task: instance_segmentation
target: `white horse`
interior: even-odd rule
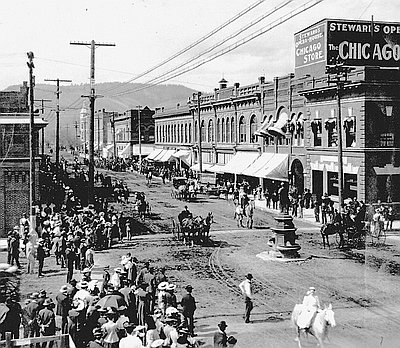
[[[303,304],[296,304],[293,310],[291,317],[292,323],[295,327],[297,335],[295,339],[298,343],[298,347],[301,348],[300,335],[301,331],[308,333],[314,336],[318,341],[320,347],[323,348],[324,346],[323,342],[327,336],[329,326],[334,327],[336,326],[334,315],[331,304],[327,307],[322,310],[318,311],[315,315],[311,323],[309,328],[305,329],[300,329],[297,323],[299,315],[303,308]]]

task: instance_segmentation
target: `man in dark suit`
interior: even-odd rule
[[[225,331],[227,327],[227,325],[225,321],[221,321],[218,325],[219,329],[218,331],[214,333],[214,348],[227,347],[227,339],[228,339],[227,335]]]
[[[68,319],[68,313],[71,308],[71,300],[69,296],[68,295],[68,287],[67,285],[63,285],[60,290],[59,295],[58,293],[56,297],[57,305],[56,310],[56,314],[62,317],[61,327],[62,331],[63,334],[67,333],[67,326],[68,322],[67,317]]]
[[[196,304],[195,299],[192,295],[192,291],[193,289],[191,285],[187,285],[185,288],[187,292],[181,299],[182,313],[184,317],[185,321],[185,323],[190,333],[193,337],[194,333],[194,313],[196,309]]]

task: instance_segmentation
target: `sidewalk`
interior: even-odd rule
[[[312,209],[303,209],[303,218],[294,217],[294,220],[305,221],[316,226],[322,226],[322,223],[316,222],[315,221],[314,210]],[[255,200],[255,205],[256,209],[258,209],[266,211],[274,215],[276,215],[280,214],[280,210],[273,209],[269,208],[266,207],[266,203],[265,200]],[[393,222],[393,227],[391,231],[387,231],[390,233],[396,232],[400,232],[400,220],[396,220],[394,221]]]

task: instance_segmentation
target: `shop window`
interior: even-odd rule
[[[327,172],[328,184],[328,195],[338,196],[338,173],[336,172]]]
[[[394,133],[383,133],[381,134],[380,135],[380,147],[394,147]]]
[[[344,121],[343,128],[344,126],[345,136],[345,143],[346,147],[355,147],[356,145],[356,135],[355,118],[351,116],[348,116]]]
[[[246,124],[244,116],[242,116],[239,121],[239,142],[242,143],[246,142]]]
[[[388,202],[388,203],[400,201],[400,175],[377,175],[377,199],[383,202]]]
[[[257,142],[257,138],[255,134],[254,133],[256,132],[257,128],[257,117],[254,115],[252,115],[250,122],[250,141],[251,143],[255,143]]]
[[[325,121],[325,128],[327,132],[328,136],[327,135],[328,141],[328,147],[336,147],[338,146],[337,129],[336,119],[330,118],[329,119]]]
[[[323,145],[322,144],[322,124],[320,120],[313,120],[311,123],[311,127],[313,134],[313,145],[314,147]]]
[[[345,172],[344,177],[344,198],[357,198],[357,175],[355,174],[346,174]]]

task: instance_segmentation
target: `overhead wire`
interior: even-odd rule
[[[213,51],[227,42],[235,38],[262,21],[294,1],[295,0],[285,0],[275,7],[255,20],[247,24],[235,32],[221,40],[205,50],[192,57],[188,60],[182,63],[157,77],[151,79],[145,82],[145,84],[148,84],[179,69],[183,67],[209,53]]]
[[[145,71],[135,76],[124,83],[127,84],[132,82],[144,76],[175,59],[206,40],[237,20],[261,4],[266,0],[257,0],[257,1],[245,9],[241,11],[231,18],[222,24],[200,38],[191,44],[180,50],[164,60]],[[106,93],[121,87],[117,86],[106,90],[102,91],[102,93]]]
[[[233,44],[217,52],[211,56],[201,61],[196,63],[191,66],[177,72],[169,76],[162,78],[154,83],[142,86],[142,87],[120,93],[113,95],[114,97],[128,94],[140,91],[149,88],[153,87],[163,82],[165,82],[175,77],[182,75],[199,67],[217,58],[226,54],[251,41],[262,35],[283,23],[307,10],[311,8],[324,1],[325,0],[309,0],[304,4],[291,11],[277,20],[266,26],[249,35]]]

